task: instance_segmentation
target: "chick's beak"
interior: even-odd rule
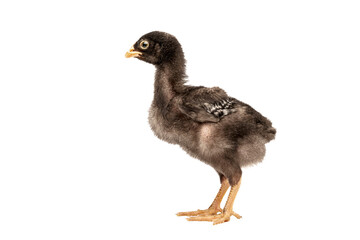
[[[125,56],[126,58],[137,57],[141,55],[142,55],[142,53],[138,51],[136,51],[134,50],[134,46],[132,46],[128,52],[126,52]]]

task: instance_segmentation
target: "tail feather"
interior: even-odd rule
[[[275,128],[271,127],[267,129],[265,134],[265,138],[269,141],[273,140],[274,139],[275,139],[276,132],[277,132]]]

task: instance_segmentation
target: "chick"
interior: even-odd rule
[[[227,95],[225,91],[217,87],[209,88],[201,86],[191,86],[186,84],[186,70],[184,54],[181,45],[175,37],[165,32],[154,31],[143,35],[130,49],[125,56],[129,58],[133,57],[154,65],[156,69],[154,88],[154,96],[149,113],[149,123],[155,135],[162,140],[172,144],[177,144],[189,154],[214,168],[220,177],[221,186],[219,192],[208,209],[186,212],[179,212],[177,216],[188,216],[188,221],[210,221],[217,224],[229,221],[231,216],[242,217],[233,211],[233,204],[241,183],[242,172],[241,168],[262,161],[265,155],[265,144],[275,138],[276,130],[272,127],[272,123],[249,105]],[[222,200],[229,187],[231,187],[227,201],[223,209],[219,208]]]

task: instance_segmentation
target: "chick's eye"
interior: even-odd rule
[[[140,43],[140,47],[143,49],[147,49],[149,46],[149,42],[147,41],[143,41]]]

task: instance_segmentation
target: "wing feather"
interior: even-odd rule
[[[182,97],[182,101],[179,104],[179,108],[181,112],[182,112],[194,120],[200,122],[219,122],[221,118],[222,118],[234,112],[235,112],[234,105],[235,104],[234,99],[229,97],[224,90],[217,87],[209,88],[201,87],[188,92]]]

